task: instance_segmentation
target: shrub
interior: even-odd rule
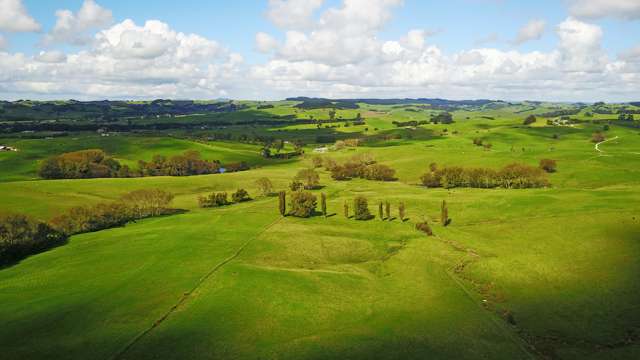
[[[416,224],[416,229],[425,233],[429,236],[433,236],[433,233],[431,228],[426,220],[423,220],[425,221]]]
[[[367,220],[371,219],[371,215],[368,207],[368,203],[366,198],[362,196],[359,196],[354,199],[354,216],[356,220]]]
[[[552,173],[556,172],[557,166],[557,164],[555,160],[549,159],[541,159],[540,162],[539,167],[548,173]]]
[[[530,116],[526,117],[523,123],[525,125],[529,125],[535,123],[537,120],[535,116],[533,115],[528,115]]]
[[[316,189],[319,185],[319,175],[315,170],[311,169],[301,169],[297,174],[293,180],[298,181],[304,185],[304,189],[309,190]]]
[[[317,168],[322,167],[323,163],[323,161],[322,157],[318,156],[314,156],[316,157],[312,157],[311,161],[314,168]]]
[[[364,177],[369,180],[386,181],[392,181],[396,180],[394,174],[395,176],[395,170],[386,165],[380,164],[374,164],[366,167],[364,171]]]
[[[303,191],[296,191],[291,194],[290,209],[289,214],[293,216],[298,217],[306,218],[312,216],[315,211],[317,205],[316,196],[309,192]]]
[[[298,191],[304,188],[304,184],[297,180],[294,180],[290,183],[289,187],[292,192]]]
[[[244,202],[252,200],[251,199],[247,191],[243,189],[239,189],[234,193],[232,195],[232,200],[237,203]]]
[[[271,182],[268,178],[264,177],[257,179],[255,183],[259,190],[263,196],[268,196],[272,194],[273,192],[273,186]]]
[[[46,223],[40,222],[21,214],[0,214],[0,264],[5,265],[22,259],[30,255],[38,253],[60,244],[66,240],[66,235]]]
[[[220,192],[218,193],[212,193],[207,196],[202,196],[198,198],[199,206],[203,208],[219,207],[229,205],[228,196],[226,192]]]

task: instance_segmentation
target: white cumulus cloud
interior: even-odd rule
[[[516,38],[513,42],[516,46],[532,40],[537,40],[541,38],[545,31],[546,27],[546,21],[537,19],[536,20],[532,20],[520,29],[518,34]]]
[[[636,0],[570,0],[570,12],[574,17],[595,18],[593,19],[611,17],[629,20],[636,20],[640,19],[640,1]]]
[[[99,29],[109,24],[113,21],[112,12],[100,6],[93,0],[85,0],[78,12],[74,14],[71,10],[58,10],[56,13],[57,20],[53,28],[43,39],[43,43],[48,45],[55,43],[69,43],[77,45],[83,45],[90,41],[91,39],[86,32],[93,29]]]
[[[28,13],[21,0],[0,0],[0,30],[12,32],[35,32],[40,31],[41,25],[32,17]]]

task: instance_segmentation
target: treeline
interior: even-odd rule
[[[550,185],[546,171],[539,167],[535,167],[523,164],[514,163],[497,170],[489,168],[465,168],[456,166],[444,167],[440,168],[435,164],[431,164],[430,169],[421,177],[421,181],[424,186],[434,188],[440,187],[449,188],[461,187],[482,188],[495,188],[499,187],[516,189],[545,187]]]
[[[155,155],[150,162],[138,161],[138,169],[131,169],[126,165],[122,165],[103,151],[98,149],[93,149],[66,153],[45,159],[40,165],[39,174],[43,179],[72,179],[95,178],[119,178],[153,176],[187,176],[219,173],[223,167],[219,161],[215,160],[211,161],[202,159],[199,152],[190,150],[180,155],[176,155],[168,158],[161,155]],[[249,166],[243,162],[227,164],[224,171],[231,172],[247,170]]]
[[[443,112],[436,115],[431,115],[430,121],[425,120],[415,121],[417,120],[405,121],[395,121],[391,122],[398,127],[416,127],[420,125],[425,125],[431,123],[436,124],[440,123],[445,124],[450,124],[454,122],[452,114],[448,112]]]
[[[248,108],[242,104],[237,104],[232,101],[217,102],[213,103],[198,102],[190,100],[171,100],[159,99],[150,102],[104,101],[89,101],[83,102],[72,100],[64,102],[32,101],[20,101],[12,102],[4,101],[0,102],[0,118],[10,121],[41,120],[57,119],[61,118],[70,119],[99,120],[108,122],[119,117],[146,117],[162,115],[183,115],[209,113],[233,112]]]
[[[101,230],[125,225],[129,222],[149,217],[175,213],[175,209],[168,208],[174,195],[159,189],[136,190],[123,196],[118,201],[107,203],[101,203],[91,206],[75,207],[53,218],[47,223],[35,220],[24,215],[16,214],[0,215],[0,265],[6,265],[20,260],[26,257],[46,250],[55,246],[63,244],[70,235]]]
[[[131,192],[124,195],[117,201],[109,203],[101,203],[91,206],[83,206],[71,208],[66,212],[51,219],[50,223],[53,228],[67,235],[90,232],[116,227],[122,226],[129,222],[150,217],[176,213],[176,210],[169,207],[175,195],[160,189],[144,189]]]

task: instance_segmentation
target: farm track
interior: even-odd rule
[[[152,324],[151,326],[140,333],[135,337],[121,350],[110,358],[113,360],[123,359],[126,353],[138,343],[143,338],[159,326],[177,310],[186,303],[187,300],[213,275],[226,265],[240,256],[245,248],[252,242],[272,227],[282,220],[282,216],[278,218],[266,226],[254,236],[250,238],[239,247],[234,254],[219,263],[209,270],[205,275],[201,277],[191,289],[183,294],[175,305],[171,307],[168,311]]]

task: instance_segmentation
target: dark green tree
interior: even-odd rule
[[[326,194],[322,193],[321,196],[321,209],[324,217],[327,217],[327,213],[326,198]]]
[[[371,219],[371,215],[368,207],[368,203],[366,198],[362,196],[359,196],[354,199],[354,215],[356,220],[367,220]]]
[[[385,206],[385,213],[387,220],[391,220],[391,205],[389,201],[386,201]]]
[[[286,216],[286,192],[284,191],[280,191],[278,195],[279,201],[279,211],[282,217]]]
[[[378,208],[379,216],[380,220],[384,220],[383,208],[383,204],[384,203],[380,202]]]
[[[444,227],[448,225],[450,221],[448,213],[448,206],[445,200],[442,201],[441,210],[441,221]]]

